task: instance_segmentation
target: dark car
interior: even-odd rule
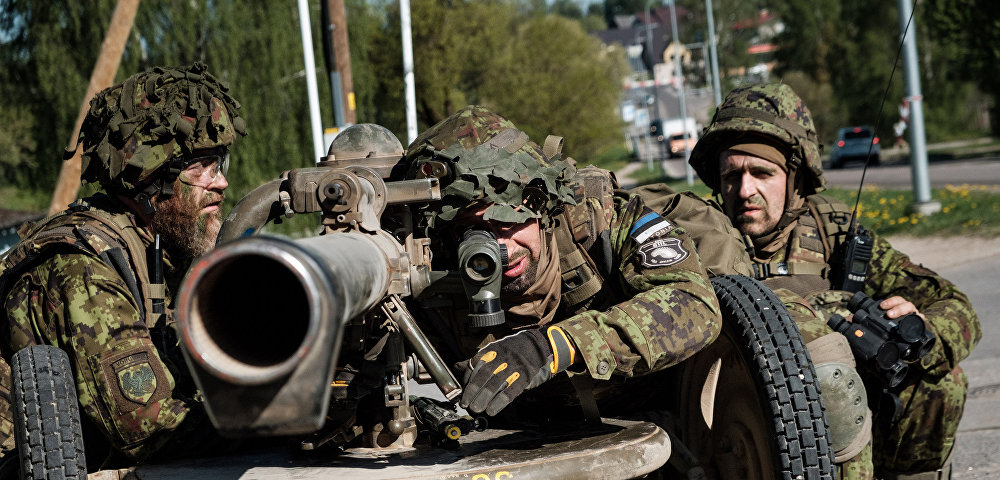
[[[830,155],[830,168],[835,169],[842,167],[847,161],[858,160],[864,162],[871,151],[871,165],[878,165],[880,160],[880,150],[879,139],[872,128],[868,126],[840,127]]]

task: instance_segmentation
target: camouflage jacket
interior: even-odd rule
[[[872,298],[880,300],[893,296],[899,296],[912,302],[923,315],[938,339],[933,348],[921,361],[921,370],[934,377],[940,377],[955,369],[960,361],[967,357],[983,335],[976,314],[969,300],[954,284],[922,265],[913,263],[908,256],[892,248],[888,241],[872,232],[874,243],[873,253],[863,291]],[[850,209],[843,203],[822,195],[813,195],[808,199],[812,209],[798,218],[798,223],[784,248],[768,259],[769,271],[765,282],[773,288],[784,287],[808,298],[815,307],[824,311],[845,314],[845,294],[839,290],[839,271],[844,260],[842,244],[846,238],[846,227],[850,222]]]
[[[7,361],[19,349],[36,344],[56,345],[68,353],[74,372],[81,412],[99,428],[112,447],[135,459],[142,459],[168,443],[187,417],[201,408],[192,398],[195,391],[181,360],[172,328],[166,324],[167,315],[153,315],[144,299],[161,295],[169,299],[184,269],[172,264],[168,251],[164,254],[165,285],[151,285],[148,279],[145,250],[154,240],[146,228],[137,226],[133,218],[115,201],[99,196],[86,199],[101,208],[76,207],[45,220],[8,253],[21,253],[28,260],[18,268],[7,268],[4,272],[7,289],[0,297],[4,307],[4,322],[0,322],[0,350]],[[108,259],[117,248],[119,258],[125,258],[137,278],[126,279]]]
[[[557,238],[562,279],[560,304],[553,322],[565,330],[579,349],[586,370],[594,379],[607,379],[614,375],[631,377],[665,369],[689,357],[711,343],[720,334],[722,321],[718,302],[692,240],[682,228],[648,208],[639,196],[613,190],[612,183],[595,182],[588,185],[576,184],[577,205],[566,205],[564,211],[556,215],[554,230]],[[462,346],[455,361],[467,359],[487,340],[463,327],[461,301],[448,304],[453,332]]]

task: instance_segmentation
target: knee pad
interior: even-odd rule
[[[830,442],[835,454],[834,462],[839,463],[854,457],[871,441],[872,419],[867,403],[867,394],[862,380],[855,367],[855,362],[846,338],[837,332],[816,339],[806,345],[814,365],[825,406],[827,420],[829,424]]]

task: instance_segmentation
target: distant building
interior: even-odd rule
[[[770,81],[770,75],[776,65],[775,54],[779,49],[775,41],[776,37],[784,31],[785,25],[780,18],[765,8],[758,12],[757,16],[739,20],[730,27],[734,37],[746,45],[746,52],[752,60],[751,64],[728,69],[727,76],[735,77],[736,83],[760,83]]]

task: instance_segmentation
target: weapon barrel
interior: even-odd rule
[[[294,434],[314,431],[321,426],[329,403],[330,387],[341,342],[342,324],[363,313],[386,295],[391,277],[388,256],[374,236],[354,233],[339,233],[293,241],[277,237],[255,236],[232,241],[210,252],[193,265],[183,283],[178,299],[178,318],[185,355],[199,388],[205,393],[208,412],[217,429],[227,434]]]

